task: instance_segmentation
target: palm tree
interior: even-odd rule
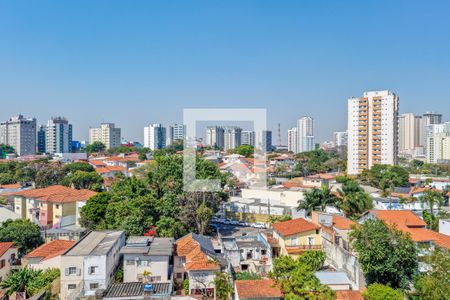
[[[297,209],[299,210],[304,209],[308,216],[313,210],[318,209],[321,211],[325,211],[326,207],[330,205],[335,206],[338,200],[336,196],[331,193],[331,189],[326,185],[322,185],[321,189],[315,188],[309,191],[306,191],[304,194],[305,197],[303,201],[299,201],[299,205]]]
[[[373,202],[371,196],[362,189],[358,184],[358,183],[352,180],[348,180],[342,185],[342,189],[338,189],[339,197],[341,200],[338,204],[339,208],[349,217],[357,217],[361,215],[365,211],[373,207]]]
[[[427,189],[424,193],[420,198],[420,200],[423,206],[423,204],[427,204],[429,209],[430,217],[433,218],[434,216],[434,207],[437,203],[438,209],[442,206],[443,202],[443,197],[441,193],[436,190],[432,189]]]
[[[11,296],[14,292],[19,293],[25,293],[26,298],[31,297],[32,293],[29,289],[33,287],[33,284],[41,274],[43,272],[40,270],[35,270],[28,268],[22,268],[12,272],[5,281],[0,282],[0,288],[6,288],[7,290],[6,295]]]

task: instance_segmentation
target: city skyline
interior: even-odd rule
[[[332,132],[346,129],[346,99],[371,90],[391,90],[401,97],[400,113],[422,114],[427,111],[440,111],[446,120],[450,113],[446,91],[447,81],[450,76],[450,41],[444,31],[450,26],[446,13],[449,4],[445,2],[424,3],[418,2],[398,3],[304,3],[286,2],[282,5],[262,4],[258,2],[212,4],[202,1],[195,3],[159,4],[142,2],[126,9],[117,3],[110,4],[106,14],[100,2],[87,3],[83,9],[73,4],[40,5],[36,3],[4,2],[0,4],[0,32],[6,42],[0,48],[0,97],[2,104],[0,119],[5,120],[17,114],[36,118],[41,125],[53,115],[63,115],[74,123],[74,140],[88,140],[89,127],[96,127],[101,122],[112,122],[122,129],[124,138],[142,141],[142,128],[149,123],[182,123],[182,108],[202,107],[268,108],[268,129],[275,133],[279,122],[283,133],[293,126],[299,117],[307,115],[315,119],[317,141],[332,140]],[[376,47],[363,47],[372,41],[377,41]],[[397,20],[397,22],[378,22],[381,20]],[[286,134],[282,134],[283,142],[286,145]]]

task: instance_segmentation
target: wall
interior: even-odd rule
[[[76,284],[78,289],[82,285],[82,281],[84,277],[83,268],[83,257],[79,256],[62,256],[61,259],[61,299],[68,299],[68,295],[74,291],[68,289],[68,284]],[[73,275],[66,275],[66,269],[70,267],[77,267],[77,273]]]
[[[14,254],[17,259],[18,255],[18,251],[17,248],[13,248],[15,247],[8,249],[0,258],[0,260],[5,260],[5,266],[1,269],[0,270],[0,278],[3,280],[5,280],[8,276],[11,270],[10,262],[9,261],[12,255]]]
[[[169,273],[169,256],[150,256],[139,254],[134,254],[132,255],[128,254],[124,256],[123,267],[124,265],[124,282],[133,282],[138,281],[138,275],[143,275],[144,271],[148,271],[151,273],[150,276],[161,276],[161,282],[168,282]],[[142,261],[148,261],[148,266],[142,265],[142,264]],[[139,258],[141,265],[138,265],[138,262],[134,259]],[[127,261],[131,261],[134,263],[132,265],[128,265]]]

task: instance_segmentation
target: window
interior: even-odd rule
[[[77,274],[77,268],[75,267],[69,267],[68,270],[68,275],[73,275]]]
[[[91,290],[96,289],[98,289],[99,288],[99,284],[97,283],[90,283],[90,285],[89,286]]]
[[[76,289],[76,284],[68,284],[68,288],[69,290],[72,289]]]
[[[297,237],[291,237],[291,246],[297,246]]]
[[[267,251],[266,249],[262,249],[261,252],[262,255],[266,255]]]
[[[88,273],[89,274],[95,274],[97,272],[98,268],[98,266],[91,266],[90,268],[89,266]]]
[[[2,259],[0,262],[0,269],[4,268],[6,263],[5,264],[5,259]]]
[[[59,204],[57,204],[55,205],[56,209],[59,209]]]

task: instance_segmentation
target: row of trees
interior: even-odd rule
[[[360,187],[358,183],[355,181],[345,177],[341,179],[342,184],[342,188],[337,191],[337,193],[333,193],[328,186],[324,185],[320,188],[314,188],[304,193],[304,200],[299,202],[298,210],[305,209],[308,215],[314,210],[324,211],[327,206],[335,207],[343,211],[347,217],[354,219],[358,218],[362,213],[373,207],[372,197]]]
[[[140,178],[125,178],[115,183],[110,191],[100,193],[90,199],[81,210],[81,224],[86,228],[95,230],[110,229],[123,229],[128,234],[141,235],[153,226],[157,226],[157,235],[162,236],[179,237],[189,232],[205,233],[211,217],[219,208],[222,202],[226,199],[227,195],[221,192],[187,192],[183,190],[183,156],[175,154],[156,155],[154,162],[145,167]],[[196,165],[197,179],[218,179],[223,187],[226,182],[226,176],[221,173],[215,164],[198,157]]]

